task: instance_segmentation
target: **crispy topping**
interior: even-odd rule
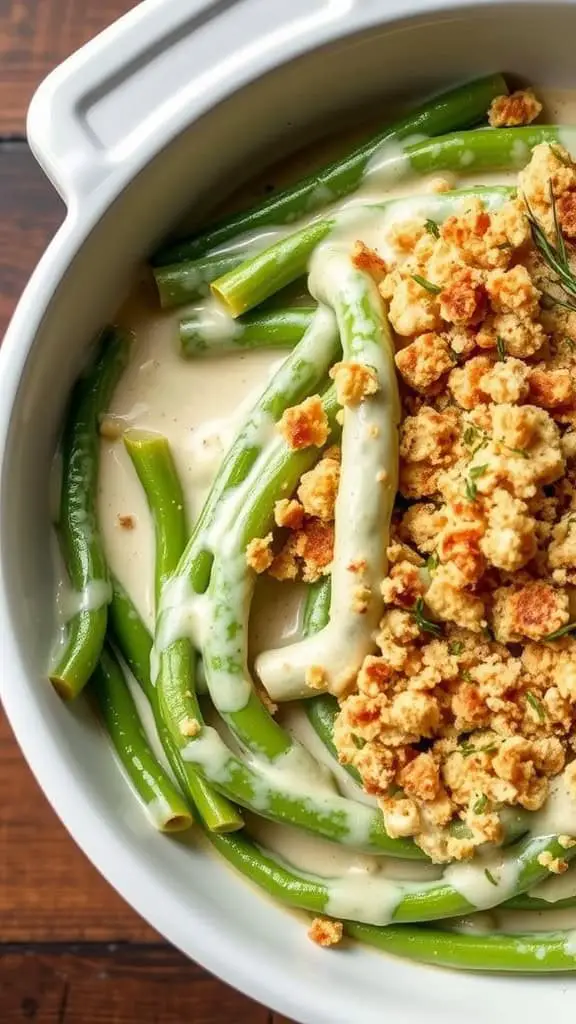
[[[335,364],[331,369],[329,375],[335,382],[338,402],[342,405],[357,405],[367,397],[376,393],[379,388],[378,379],[374,369],[363,364],[348,361]]]
[[[329,432],[328,421],[320,397],[316,395],[308,398],[298,405],[285,410],[278,424],[278,429],[291,449],[299,449],[314,446],[320,447],[325,444]]]
[[[336,945],[342,940],[343,934],[343,926],[342,922],[326,918],[319,917],[314,919],[308,933],[308,937],[319,946],[326,947]]]
[[[272,541],[272,535],[270,532],[265,538],[255,538],[250,541],[246,550],[246,559],[247,565],[259,574],[265,572],[271,565],[273,561],[273,554],[271,549]]]
[[[531,124],[538,117],[542,110],[542,105],[536,97],[531,89],[517,91],[509,95],[503,95],[496,97],[492,102],[488,114],[488,122],[491,127],[513,127]]]

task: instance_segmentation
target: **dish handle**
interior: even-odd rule
[[[131,178],[150,154],[166,145],[184,126],[232,90],[279,63],[334,38],[389,18],[405,5],[405,0],[386,0],[391,9],[383,10],[382,0],[145,0],[65,61],[46,78],[35,93],[28,112],[27,133],[33,153],[72,212],[113,178],[115,190]],[[411,0],[411,7],[426,7],[435,0]]]

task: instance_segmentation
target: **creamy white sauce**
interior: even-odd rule
[[[183,487],[190,522],[196,518],[222,458],[246,412],[279,362],[274,351],[251,351],[187,362],[179,356],[177,323],[186,310],[160,313],[150,283],[141,281],[120,317],[137,335],[131,362],[117,389],[109,411],[119,425],[160,432],[169,438]],[[399,862],[360,854],[351,849],[248,814],[249,826],[257,840],[303,871],[329,878],[329,911],[338,916],[364,918],[376,907],[382,920],[389,919],[399,899],[402,884],[417,880],[429,882],[441,875],[441,869],[424,863]],[[149,628],[154,622],[153,535],[147,506],[137,477],[121,442],[102,439],[98,513],[110,568],[124,585]],[[387,215],[359,211],[359,206],[383,201],[382,183],[386,181],[386,198],[408,193],[423,193],[420,215],[434,217],[436,198],[430,191],[431,179],[450,177],[445,172],[398,186],[385,164],[393,156],[396,172],[406,166],[400,145],[387,143],[372,157],[362,190],[330,207],[329,216],[337,211],[342,220],[338,232],[341,241],[362,238],[386,256]],[[329,802],[341,793],[359,802],[358,818],[352,829],[352,842],[366,842],[365,813],[375,802],[360,791],[348,774],[331,760],[300,708],[287,705],[281,714],[288,729],[329,772],[312,773],[299,754],[270,766],[267,781],[290,791],[303,785]],[[250,659],[268,649],[293,643],[300,635],[299,587],[258,580],[250,618]],[[514,889],[515,868],[502,864],[501,852],[473,863],[449,867],[444,877],[474,906],[480,908],[506,898]],[[494,911],[472,916],[471,927],[495,926],[508,930],[575,928],[575,911],[537,913]],[[186,635],[198,641],[206,627],[206,606],[186,590],[185,581],[175,580],[165,600],[175,608],[169,636]],[[534,820],[534,832],[576,833],[576,809],[566,793],[559,793]],[[226,777],[229,755],[216,731],[209,728],[202,737],[188,744],[187,757]],[[60,585],[59,614],[62,626],[79,608],[97,608],[110,598],[105,584],[96,582],[79,595]],[[205,340],[232,338],[238,328],[210,299],[199,308]],[[259,231],[222,246],[222,250],[255,253],[295,228],[293,224],[284,229]],[[571,870],[563,876],[552,876],[533,890],[533,894],[552,903],[576,892],[576,877]],[[574,97],[567,91],[548,92],[545,121],[574,120]],[[167,766],[145,698],[128,673],[129,684],[157,757]],[[469,173],[451,181],[460,185],[514,183],[515,173],[477,174]],[[273,422],[264,419],[254,425],[254,442],[266,444],[273,434]],[[566,950],[576,956],[576,932],[567,933]],[[132,530],[120,526],[120,516],[132,516]],[[561,139],[574,152],[574,130]],[[301,224],[328,215],[324,210],[305,217]],[[496,880],[496,886],[485,876],[486,867]],[[156,818],[163,808],[148,808]],[[461,171],[470,163],[464,152]]]

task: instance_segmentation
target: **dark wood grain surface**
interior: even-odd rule
[[[0,1024],[31,1021],[37,1024],[283,1024],[281,1018],[224,985],[170,947],[142,921],[104,881],[71,840],[46,801],[22,757],[9,728],[0,711]],[[63,217],[63,206],[31,156],[24,140],[25,110],[35,87],[49,70],[90,37],[134,5],[127,0],[0,0],[0,338],[29,274]]]

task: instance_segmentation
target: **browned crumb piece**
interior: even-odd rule
[[[327,678],[325,669],[320,665],[311,665],[306,669],[305,676],[305,681],[306,685],[313,689],[324,690],[326,687]]]
[[[572,406],[576,398],[576,388],[573,375],[568,369],[556,369],[548,370],[540,367],[536,367],[529,372],[529,398],[532,404],[548,409]]]
[[[488,300],[486,290],[482,281],[482,273],[474,268],[463,266],[454,269],[449,283],[442,291],[440,298],[440,311],[443,319],[452,324],[463,326],[472,326],[478,324],[485,314]]]
[[[538,855],[537,860],[540,865],[548,869],[551,873],[558,874],[564,873],[568,867],[568,863],[566,860],[559,858],[554,858],[550,851],[544,851]]]
[[[265,538],[255,538],[250,541],[246,550],[246,559],[247,565],[259,574],[263,573],[272,565],[273,559],[273,554],[271,549],[272,541],[272,535],[270,532]]]
[[[312,446],[320,447],[325,444],[329,431],[328,421],[319,395],[314,395],[306,399],[298,405],[285,410],[278,424],[278,429],[291,449],[300,449]]]
[[[384,277],[388,269],[386,263],[375,250],[369,247],[363,241],[359,240],[355,242],[352,252],[352,262],[355,267],[368,273],[378,282]]]
[[[536,640],[540,640],[559,629],[569,621],[569,599],[566,592],[541,581],[532,581],[524,585],[516,585],[496,589],[493,598],[493,623],[497,639],[504,643],[517,641],[524,637]]]
[[[196,718],[186,717],[179,722],[179,732],[184,736],[190,738],[196,737],[201,731],[201,724]]]
[[[454,366],[450,352],[448,342],[437,333],[430,332],[421,335],[404,348],[397,352],[395,359],[398,370],[406,382],[416,390],[425,393],[447,372]]]
[[[294,499],[280,499],[275,503],[274,512],[275,521],[278,526],[294,530],[298,529],[302,526],[304,517],[304,509],[300,502]]]
[[[118,514],[118,522],[120,527],[124,529],[130,530],[134,529],[135,525],[135,517],[130,514]]]
[[[557,214],[562,232],[571,240],[576,239],[576,192],[572,191],[567,191],[557,200]]]
[[[100,420],[99,427],[99,433],[101,437],[107,440],[114,441],[118,440],[123,434],[123,426],[120,421],[111,416],[105,416]]]
[[[276,579],[285,581],[296,579],[300,573],[304,582],[313,582],[320,578],[328,569],[333,557],[334,541],[334,525],[316,518],[307,518],[302,528],[291,533],[282,549],[270,565],[269,574]]]
[[[534,121],[542,110],[542,105],[531,90],[519,90],[509,95],[498,96],[492,102],[488,114],[488,119],[490,127],[511,127],[527,125]]]
[[[568,835],[559,835],[558,838],[559,845],[564,849],[568,849],[573,848],[576,844],[576,838]]]
[[[329,376],[335,380],[337,399],[340,405],[357,405],[367,397],[376,393],[379,388],[378,378],[374,369],[363,364],[350,361],[336,363],[330,370]]]
[[[325,947],[336,945],[342,940],[343,934],[343,926],[342,922],[326,918],[319,917],[314,919],[308,933],[308,937],[314,942],[320,946]]]
[[[334,460],[323,458],[313,469],[302,475],[298,492],[298,497],[305,512],[309,515],[328,521],[334,518],[334,512],[340,477],[340,464]]]

